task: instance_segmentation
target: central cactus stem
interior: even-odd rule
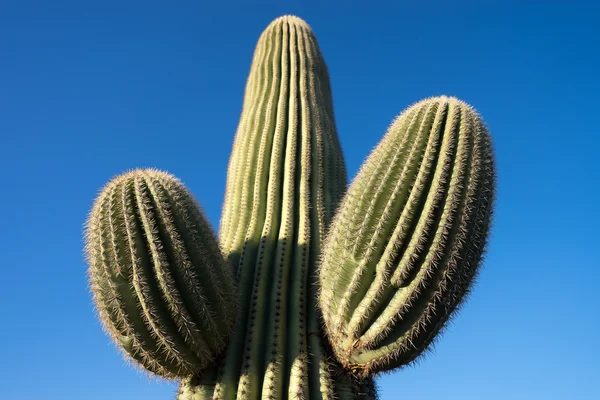
[[[237,325],[227,352],[215,367],[196,377],[184,380],[178,399],[349,399],[374,397],[373,382],[369,379],[361,383],[353,381],[333,358],[321,330],[321,324],[317,309],[317,265],[322,240],[347,185],[344,161],[336,131],[328,72],[315,38],[307,24],[297,17],[285,16],[271,23],[259,38],[247,84],[243,109],[229,165],[225,203],[221,223],[220,244],[238,279],[240,303]]]

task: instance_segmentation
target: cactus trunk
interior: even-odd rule
[[[323,336],[316,301],[316,268],[322,240],[335,209],[345,190],[346,176],[343,158],[336,132],[328,73],[315,39],[309,27],[299,18],[285,16],[271,23],[260,37],[247,83],[244,105],[230,160],[225,201],[221,223],[220,244],[237,277],[240,290],[240,306],[237,325],[227,352],[217,365],[217,376],[211,371],[183,382],[179,399],[259,399],[355,399],[360,390],[334,360]]]

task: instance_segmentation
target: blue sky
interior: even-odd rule
[[[393,120],[404,108],[426,96],[449,94],[467,101],[481,112],[494,136],[499,179],[495,224],[486,262],[472,297],[430,355],[415,367],[380,378],[382,400],[398,398],[439,399],[599,399],[600,353],[600,240],[598,236],[600,188],[598,108],[600,57],[600,8],[592,2],[536,1],[391,2],[387,5],[374,2],[264,2],[253,6],[226,2],[115,2],[3,0],[0,4],[0,207],[2,212],[0,303],[2,352],[0,398],[27,400],[172,399],[175,385],[149,380],[124,364],[95,319],[86,282],[82,228],[97,191],[110,177],[133,167],[158,167],[179,176],[199,199],[213,224],[217,226],[224,192],[226,166],[242,103],[242,95],[256,39],[270,21],[283,14],[297,14],[313,26],[330,70],[339,133],[351,178]]]

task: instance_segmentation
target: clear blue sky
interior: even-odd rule
[[[1,326],[0,399],[89,400],[172,399],[175,385],[153,381],[125,366],[96,321],[86,283],[82,229],[88,211],[99,188],[114,175],[134,167],[153,166],[176,174],[194,191],[216,227],[219,219],[229,153],[241,108],[244,87],[256,39],[272,18],[293,13],[305,19],[314,29],[330,70],[339,133],[351,178],[395,116],[407,106],[425,97],[447,93],[469,102],[481,112],[495,138],[499,178],[497,212],[487,261],[468,304],[429,356],[416,367],[380,378],[382,399],[599,399],[600,319],[599,158],[600,10],[595,1],[481,1],[437,2],[395,1],[386,6],[370,2],[302,2],[273,2],[250,6],[230,2],[168,1],[0,1],[0,207],[2,211],[0,303]]]

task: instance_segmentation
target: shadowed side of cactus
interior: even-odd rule
[[[235,332],[225,357],[204,373],[183,381],[178,396],[179,400],[224,399],[371,399],[376,397],[371,379],[355,382],[335,360],[321,331],[316,292],[316,267],[322,239],[346,186],[345,166],[336,132],[328,73],[315,38],[307,24],[299,18],[286,16],[273,21],[262,34],[257,45],[246,89],[243,109],[229,164],[225,202],[221,221],[220,240],[221,248],[235,269],[240,293],[240,308]]]
[[[96,200],[89,218],[86,235],[90,282],[96,306],[105,329],[130,358],[149,371],[165,377],[186,376],[205,368],[227,345],[235,323],[236,291],[232,275],[224,260],[210,226],[192,196],[178,180],[169,174],[154,170],[135,170],[122,175],[109,182]]]
[[[409,363],[423,352],[464,298],[476,274],[485,246],[491,218],[495,178],[490,137],[479,115],[468,105],[454,98],[438,97],[422,101],[407,109],[392,125],[383,139],[364,164],[348,192],[334,221],[323,251],[320,273],[320,303],[328,334],[338,360],[361,377]]]

